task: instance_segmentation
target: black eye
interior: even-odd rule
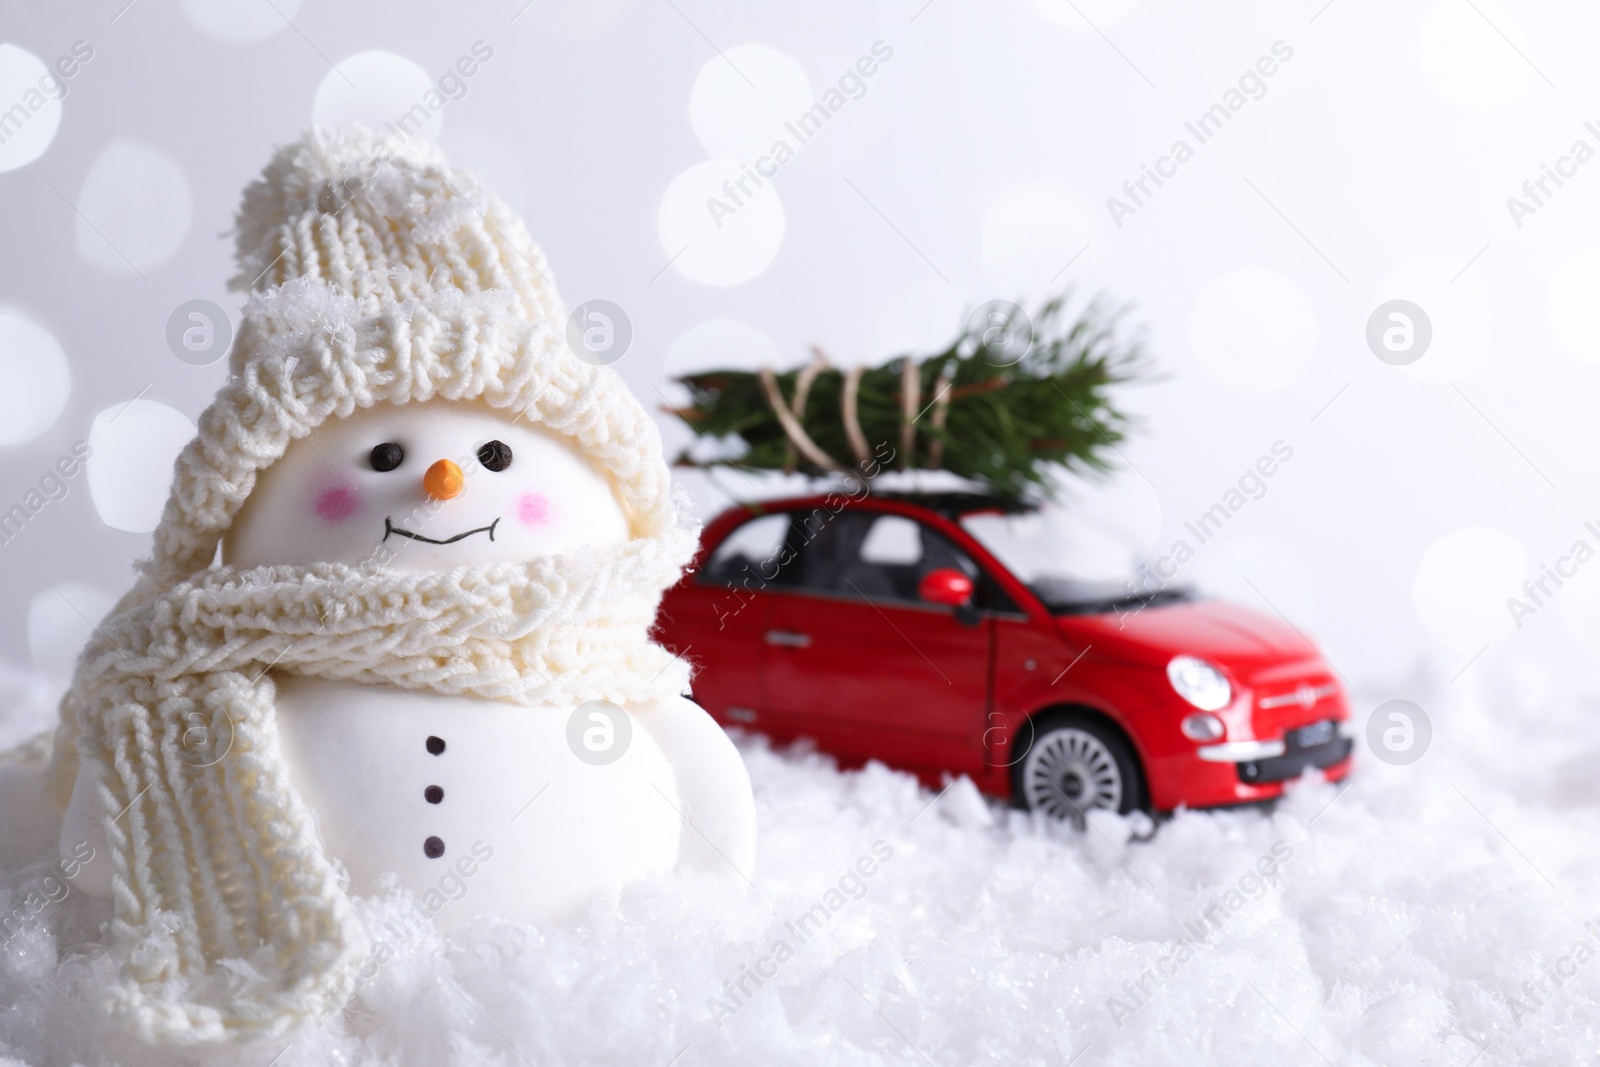
[[[512,449],[503,442],[498,440],[491,440],[478,450],[478,459],[485,468],[493,472],[503,471],[512,463]]]
[[[380,472],[388,472],[398,467],[404,459],[404,450],[398,443],[386,442],[373,447],[369,459],[373,469]]]

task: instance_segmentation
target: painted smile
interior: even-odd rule
[[[463,532],[444,539],[435,539],[394,526],[390,518],[385,517],[385,533],[383,541],[387,541],[391,534],[420,542],[437,545],[448,545],[462,540],[475,534],[487,532],[490,540],[494,540],[495,529],[499,521],[499,517],[488,525]]]

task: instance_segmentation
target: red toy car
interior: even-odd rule
[[[874,759],[912,771],[935,788],[947,774],[968,774],[980,789],[1054,816],[1079,820],[1087,810],[1173,809],[1258,801],[1281,795],[1283,782],[1316,765],[1334,780],[1349,774],[1351,748],[1345,694],[1329,665],[1309,639],[1278,618],[1171,589],[1133,590],[1131,583],[1083,582],[1051,572],[1060,547],[1041,535],[1037,510],[980,494],[832,494],[731,508],[708,526],[694,570],[665,597],[658,627],[664,643],[698,664],[693,696],[720,722],[761,730],[781,742],[807,736],[849,766]]]

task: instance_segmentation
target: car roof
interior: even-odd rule
[[[1038,505],[1027,501],[997,494],[969,491],[916,492],[912,491],[876,491],[857,499],[856,504],[872,500],[892,502],[924,508],[950,519],[957,519],[967,514],[997,511],[1008,514],[1035,510]],[[777,498],[748,502],[743,506],[748,510],[759,512],[785,510],[798,506],[808,505],[825,498],[826,494]]]

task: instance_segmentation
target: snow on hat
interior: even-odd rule
[[[450,168],[435,149],[415,139],[398,149],[363,127],[314,128],[298,142],[278,149],[259,179],[247,187],[237,221],[239,272],[230,284],[249,293],[230,361],[231,377],[199,420],[199,435],[182,451],[146,573],[160,587],[168,586],[211,565],[218,545],[263,470],[322,422],[382,403],[478,400],[564,435],[612,477],[637,537],[657,537],[675,521],[659,430],[614,370],[581,360],[565,343],[563,307],[542,254],[508,207],[467,173]]]

